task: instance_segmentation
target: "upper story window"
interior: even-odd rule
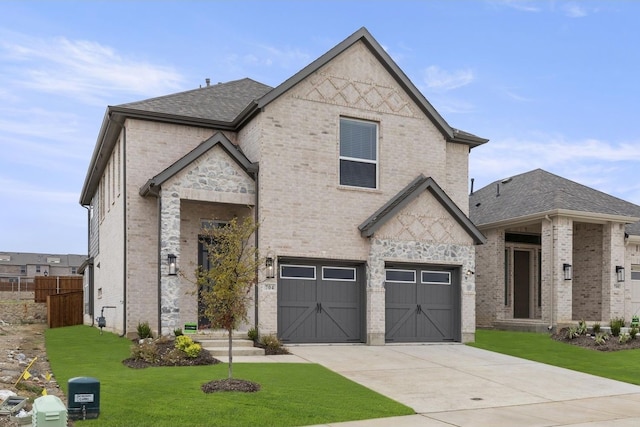
[[[377,179],[378,175],[377,166],[377,157],[378,127],[377,123],[341,118],[340,121],[340,185],[368,188],[377,188]]]

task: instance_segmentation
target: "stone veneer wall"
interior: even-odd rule
[[[181,198],[214,202],[234,202],[246,205],[253,202],[255,195],[255,183],[220,147],[215,147],[191,165],[163,184],[161,195],[160,259],[161,265],[161,311],[160,318],[162,335],[171,334],[175,328],[182,327],[180,309],[180,301],[184,296],[184,287],[181,283],[180,275],[168,275],[168,254],[176,255],[179,265],[189,265],[190,261],[181,255]]]

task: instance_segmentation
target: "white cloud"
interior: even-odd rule
[[[576,3],[570,2],[572,3],[567,3],[563,5],[563,9],[565,13],[568,17],[574,18],[578,18],[587,16],[587,12],[586,9]]]
[[[135,58],[128,58],[111,48],[92,41],[80,40],[71,40],[64,37],[50,38],[34,38],[20,34],[3,31],[0,34],[0,63],[4,69],[2,79],[10,85],[39,92],[52,93],[81,100],[90,104],[104,105],[107,97],[113,99],[113,93],[118,92],[147,96],[166,93],[179,90],[183,80],[179,72],[168,66],[154,64]]]
[[[496,5],[509,7],[520,11],[527,12],[540,12],[541,10],[538,3],[531,0],[490,0],[490,3]]]
[[[38,186],[25,182],[0,176],[0,198],[9,204],[15,202],[21,205],[26,200],[39,203],[53,204],[57,206],[64,207],[73,206],[77,204],[79,199],[79,192],[62,191],[53,189],[44,182]]]
[[[480,188],[496,180],[530,171],[539,168],[635,203],[640,203],[640,190],[637,184],[637,160],[640,156],[640,142],[611,142],[593,139],[571,141],[560,135],[548,135],[538,134],[528,138],[513,138],[497,139],[472,150],[470,158],[470,176],[476,178],[476,188]]]
[[[452,90],[469,84],[475,79],[473,71],[468,69],[464,70],[460,70],[453,72],[446,71],[436,66],[429,66],[425,71],[425,78],[424,78],[427,88],[431,90],[442,91]]]
[[[312,59],[309,54],[298,49],[289,49],[283,50],[272,46],[262,45],[255,46],[262,51],[260,62],[265,65],[270,66],[277,63],[282,68],[287,69],[300,67],[312,61]]]

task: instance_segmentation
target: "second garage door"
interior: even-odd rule
[[[299,260],[295,261],[279,260],[278,292],[278,334],[283,343],[362,342],[364,322],[364,265]]]
[[[398,266],[386,268],[385,293],[386,304],[385,308],[386,342],[441,342],[460,341],[461,337],[460,318],[460,290],[458,269],[424,266]]]

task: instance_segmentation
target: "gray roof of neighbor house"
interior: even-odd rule
[[[0,252],[0,264],[13,265],[52,265],[62,267],[78,267],[88,258],[84,255],[68,254],[51,254],[33,253],[11,252]]]
[[[362,41],[408,95],[439,130],[446,141],[465,144],[472,148],[487,142],[487,139],[453,128],[445,121],[369,32],[363,27],[281,84],[274,88],[247,78],[239,80],[207,86],[197,89],[151,99],[108,107],[101,127],[81,193],[80,205],[89,205],[98,185],[126,118],[134,118],[226,130],[236,131],[273,101],[356,43]]]
[[[567,214],[587,214],[591,217],[615,218],[623,222],[627,222],[634,225],[627,227],[627,232],[637,229],[636,223],[640,218],[640,206],[545,171],[540,168],[529,172],[493,182],[470,195],[470,218],[479,227],[500,222],[563,212]]]

